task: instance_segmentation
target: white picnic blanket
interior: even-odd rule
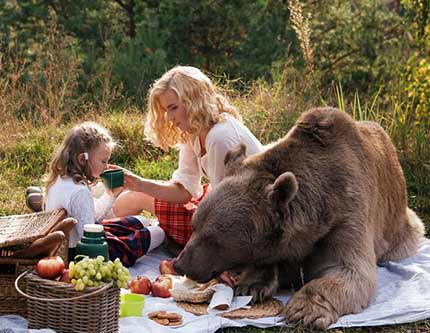
[[[419,246],[419,250],[416,255],[398,262],[387,262],[377,268],[378,278],[378,283],[376,295],[370,306],[361,313],[343,316],[329,328],[340,327],[372,326],[398,324],[407,323],[430,318],[430,239],[422,239]],[[166,333],[170,332],[205,333],[210,333],[224,327],[242,327],[250,325],[262,328],[284,325],[281,316],[258,319],[231,320],[211,314],[200,316],[196,316],[178,308],[172,299],[164,299],[147,296],[142,317],[128,317],[120,319],[120,332],[124,333],[143,332],[153,332]],[[154,280],[159,274],[158,263],[169,255],[161,249],[157,249],[140,259],[130,270],[132,276],[145,275]],[[157,324],[147,318],[146,313],[156,310],[168,310],[183,314],[184,323],[181,327],[173,328],[165,327]],[[287,303],[289,296],[278,295],[277,298]]]

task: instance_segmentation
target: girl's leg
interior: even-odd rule
[[[165,233],[159,226],[152,226],[144,227],[141,221],[136,216],[128,216],[111,220],[106,220],[99,223],[103,225],[107,242],[109,246],[109,251],[110,259],[113,260],[119,258],[126,267],[132,266],[137,260],[148,252],[157,247],[163,242]]]
[[[160,227],[156,226],[150,226],[146,228],[149,230],[151,236],[150,239],[150,245],[147,251],[148,252],[156,248],[162,244],[165,238],[165,232]]]
[[[142,226],[147,228],[148,227],[154,224],[153,222],[158,220],[154,219],[152,219],[145,217],[141,215],[135,215],[134,217],[141,222]]]
[[[154,213],[154,198],[144,193],[140,192],[127,191],[120,194],[118,198],[115,201],[113,208],[113,212],[115,216],[120,217],[134,215],[139,215],[142,210],[152,213]]]

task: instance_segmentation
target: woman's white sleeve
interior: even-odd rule
[[[237,145],[241,141],[236,139],[232,137],[230,138],[218,138],[208,145],[207,157],[208,163],[207,169],[208,174],[212,187],[214,187],[224,178],[225,172],[225,167],[224,160],[226,155],[229,150]]]
[[[197,157],[192,149],[190,144],[184,143],[186,144],[179,144],[179,164],[178,169],[173,172],[172,177],[172,181],[180,184],[191,194],[193,198],[198,198],[202,194],[201,179],[201,170],[200,170]]]
[[[95,216],[94,201],[91,192],[86,188],[82,188],[74,193],[71,197],[70,201],[70,205],[68,215],[74,217],[78,222],[75,228],[78,234],[78,239],[82,238],[83,232],[83,228],[85,224],[95,223]]]
[[[114,197],[110,195],[106,192],[104,192],[102,196],[99,198],[94,198],[95,216],[95,220],[98,222],[104,219],[104,218],[108,212],[112,207],[114,203],[115,199]]]

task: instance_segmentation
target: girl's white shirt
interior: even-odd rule
[[[200,197],[202,193],[201,178],[204,177],[208,178],[212,187],[215,187],[224,177],[224,159],[228,151],[242,142],[247,146],[247,154],[250,155],[263,151],[263,146],[247,127],[235,118],[227,113],[223,113],[224,121],[220,121],[211,128],[208,133],[205,140],[206,153],[201,157],[201,146],[198,136],[192,139],[183,144],[178,144],[179,150],[179,165],[172,175],[172,181],[181,184],[195,198]]]
[[[93,197],[92,193],[88,186],[74,183],[70,177],[63,178],[58,176],[55,182],[49,189],[46,197],[45,206],[46,211],[52,211],[58,209],[66,209],[68,217],[74,217],[78,222],[74,229],[70,232],[69,243],[69,247],[74,248],[83,235],[83,228],[85,224],[93,223],[102,220],[112,206],[115,199],[105,192],[100,198]]]

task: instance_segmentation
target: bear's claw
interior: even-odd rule
[[[337,321],[338,316],[332,305],[324,298],[317,294],[307,294],[302,290],[293,296],[284,309],[283,314],[288,323],[296,323],[301,322],[303,325],[312,326],[316,328],[323,329]]]

